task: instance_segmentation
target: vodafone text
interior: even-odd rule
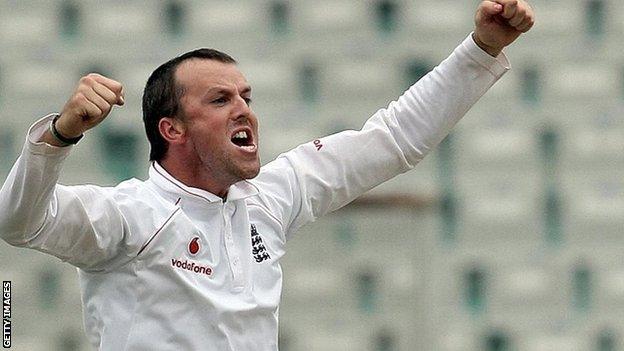
[[[183,261],[176,259],[171,258],[171,263],[173,267],[190,271],[199,274],[204,274],[208,276],[212,275],[212,270],[210,267],[199,265],[194,262],[186,260]]]

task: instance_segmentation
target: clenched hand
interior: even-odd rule
[[[535,19],[535,15],[531,6],[524,0],[486,0],[481,2],[477,10],[475,17],[475,23],[474,40],[478,45],[492,56],[496,56],[507,46],[517,39],[521,34],[526,32],[534,25]]]
[[[77,87],[72,95],[63,108],[60,116],[55,125],[58,132],[62,136],[69,139],[77,137],[81,135],[86,131],[96,126],[107,117],[114,105],[123,105],[124,101],[123,86],[119,82],[95,73],[91,73],[81,78]],[[43,137],[43,141],[47,142],[54,145],[59,145],[58,141],[47,132]]]

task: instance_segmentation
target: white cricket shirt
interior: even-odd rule
[[[0,191],[0,235],[11,245],[31,248],[54,255],[79,268],[85,327],[90,342],[99,350],[198,350],[277,351],[278,311],[282,282],[280,259],[284,254],[286,241],[299,227],[343,206],[374,186],[414,167],[449,131],[464,114],[503,74],[509,66],[504,54],[495,59],[483,51],[468,37],[447,59],[390,105],[374,114],[359,131],[346,131],[304,144],[282,155],[262,168],[257,178],[231,185],[226,201],[201,189],[187,187],[175,179],[156,163],[151,164],[148,181],[128,180],[115,187],[100,187],[91,185],[65,186],[57,184],[63,161],[73,147],[58,148],[37,141],[50,123],[50,115],[32,125],[21,155]]]

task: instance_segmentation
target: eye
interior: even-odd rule
[[[250,105],[252,103],[252,99],[249,97],[243,97],[243,98],[247,105]]]
[[[220,97],[212,101],[212,103],[221,104],[223,104],[227,102],[228,101],[226,97]]]

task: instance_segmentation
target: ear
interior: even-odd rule
[[[170,117],[165,117],[160,119],[158,125],[159,131],[162,137],[170,144],[183,144],[186,140],[186,126],[183,122],[176,118]]]

